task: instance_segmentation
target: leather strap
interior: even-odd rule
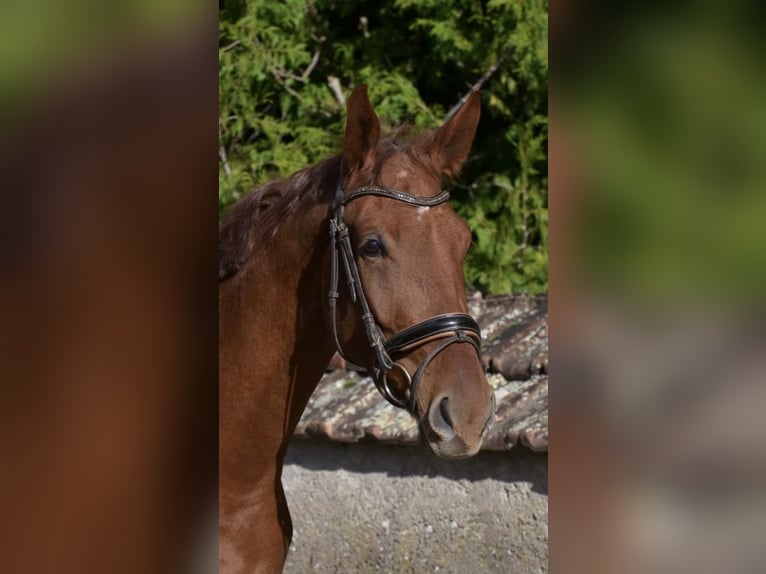
[[[417,408],[417,391],[421,377],[432,360],[442,351],[452,344],[459,343],[468,343],[473,346],[481,364],[480,341],[466,336],[464,331],[457,331],[456,335],[448,338],[430,352],[421,363],[411,381],[410,388],[410,395],[408,399],[408,407],[411,413],[415,413]]]
[[[415,345],[426,339],[446,333],[460,331],[468,331],[470,335],[480,341],[480,328],[474,319],[467,314],[451,313],[433,317],[409,327],[399,332],[386,341],[385,346],[387,353],[393,354]]]
[[[337,195],[333,203],[333,209],[337,209],[339,206],[347,204],[358,197],[370,195],[390,198],[416,206],[434,206],[446,202],[449,198],[449,192],[445,190],[436,195],[429,197],[416,196],[393,188],[388,188],[377,186],[362,186],[349,193],[343,195],[339,198]]]
[[[364,186],[344,194],[340,178],[332,205],[333,215],[329,223],[331,242],[330,283],[328,298],[332,334],[336,348],[342,357],[351,362],[343,350],[337,330],[337,303],[339,296],[338,284],[340,272],[338,257],[342,259],[352,302],[358,302],[362,311],[362,318],[368,340],[375,353],[373,375],[376,386],[383,396],[395,406],[416,412],[417,388],[421,377],[429,363],[446,347],[455,343],[470,343],[480,356],[481,330],[473,318],[463,313],[450,313],[433,317],[404,329],[385,341],[366,298],[350,241],[349,230],[344,220],[345,205],[355,199],[365,196],[385,197],[416,206],[436,206],[449,200],[449,193],[445,190],[432,197],[419,197],[396,189],[377,186]],[[446,339],[426,355],[413,378],[402,365],[393,361],[390,355],[403,352],[437,339]],[[408,395],[404,401],[396,396],[388,385],[387,374],[393,370],[400,370],[409,384]]]

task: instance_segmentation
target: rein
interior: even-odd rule
[[[428,365],[440,352],[453,343],[467,343],[472,345],[480,357],[481,334],[479,326],[471,316],[461,313],[450,313],[435,316],[403,329],[385,341],[382,331],[377,323],[366,298],[351,244],[348,225],[344,221],[345,206],[355,199],[366,196],[377,196],[391,199],[415,206],[434,206],[447,202],[450,194],[445,190],[432,197],[419,197],[396,189],[377,186],[362,186],[345,195],[340,178],[332,204],[333,216],[328,224],[332,244],[331,250],[329,308],[332,334],[336,348],[342,357],[351,362],[343,351],[337,331],[337,303],[339,296],[338,284],[340,272],[338,258],[342,260],[351,300],[359,303],[367,338],[374,351],[373,379],[377,388],[384,398],[393,405],[416,414],[417,389],[421,378]],[[441,340],[440,344],[430,351],[412,376],[403,365],[392,360],[392,355],[408,352],[427,343]],[[387,374],[397,369],[405,378],[408,384],[404,400],[397,397],[390,388]]]

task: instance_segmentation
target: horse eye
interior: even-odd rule
[[[379,239],[375,238],[369,238],[364,242],[362,246],[362,250],[366,256],[372,256],[385,255],[385,248],[383,244]]]

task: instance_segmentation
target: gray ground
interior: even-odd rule
[[[294,523],[293,543],[285,570],[287,574],[314,572],[373,573],[539,573],[548,571],[547,486],[547,455],[516,448],[509,452],[482,452],[474,458],[461,461],[440,461],[424,447],[383,446],[377,443],[342,444],[325,441],[295,439],[287,454],[283,480]]]

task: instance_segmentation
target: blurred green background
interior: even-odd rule
[[[482,80],[482,117],[471,155],[453,189],[453,207],[468,220],[474,234],[474,246],[465,266],[469,286],[490,293],[526,291],[536,293],[547,291],[547,273],[548,4],[543,0],[522,3],[510,1],[425,0],[370,1],[351,3],[328,0],[225,0],[220,3],[219,26],[219,206],[221,213],[243,194],[275,177],[283,177],[341,150],[345,116],[343,100],[357,84],[368,83],[371,100],[382,121],[390,127],[409,121],[418,129],[436,128],[473,85]]]
[[[209,10],[200,0],[116,0],[104,3],[91,0],[36,0],[12,1],[0,2],[0,121],[17,123],[23,114],[34,113],[34,107],[49,105],[52,91],[68,84],[75,84],[81,76],[108,64],[117,55],[134,51],[143,43],[155,43],[162,38],[171,38],[183,32]]]
[[[578,250],[573,268],[588,288],[654,304],[702,301],[745,302],[763,299],[766,277],[766,77],[763,73],[766,43],[762,34],[763,8],[754,3],[706,1],[691,8],[674,3],[656,11],[632,2],[609,11],[594,5],[572,17],[567,35],[561,35],[571,49],[557,51],[557,89],[552,94],[565,120],[560,124],[569,134],[566,139],[577,144],[561,151],[580,171],[578,218],[563,213],[577,233]]]
[[[766,518],[766,477],[760,455],[766,447],[762,410],[766,380],[764,302],[766,291],[766,76],[764,72],[766,6],[761,2],[706,0],[699,2],[567,4],[556,16],[552,34],[551,145],[551,365],[550,434],[561,440],[551,451],[551,490],[556,492],[550,520],[558,535],[551,547],[551,570],[593,574],[620,572],[743,572],[762,569]]]

